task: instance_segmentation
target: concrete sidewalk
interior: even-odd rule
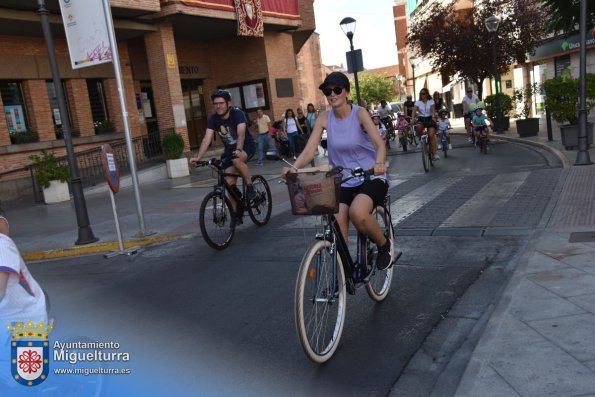
[[[595,165],[573,166],[578,151],[565,151],[561,143],[558,126],[553,124],[553,141],[547,141],[545,120],[542,116],[539,136],[519,139],[514,128],[498,137],[518,141],[547,148],[561,159],[566,169],[560,180],[562,190],[550,213],[541,222],[541,228],[537,230],[519,261],[510,281],[485,326],[455,393],[456,396],[524,396],[595,396]],[[591,161],[595,160],[593,150],[590,151]]]

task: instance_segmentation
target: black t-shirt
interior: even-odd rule
[[[222,119],[216,112],[209,117],[207,123],[207,128],[215,131],[221,139],[226,149],[235,149],[237,144],[237,126],[243,123],[246,124],[246,128],[244,144],[253,144],[253,138],[247,128],[247,122],[246,117],[243,111],[237,108],[230,108],[229,117],[226,119]]]
[[[407,116],[411,117],[412,116],[412,112],[415,104],[413,101],[405,101],[403,104],[404,107],[407,107]]]

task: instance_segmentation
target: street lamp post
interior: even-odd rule
[[[353,38],[356,24],[356,20],[350,17],[345,17],[340,23],[341,28],[349,40],[350,44],[350,50],[351,62],[353,70],[356,92],[357,101],[358,105],[361,105],[361,101],[360,94],[358,77],[357,73],[358,69],[358,64],[357,66],[353,42]]]
[[[496,42],[497,36],[497,30],[501,19],[493,15],[485,19],[485,25],[487,29],[492,35],[492,47],[493,69],[493,73],[495,81],[496,92],[495,103],[496,113],[495,128],[497,134],[502,134],[502,129],[503,117],[501,113],[500,99],[499,94],[499,86],[500,80],[499,75],[497,69]]]
[[[77,163],[75,158],[71,132],[71,128],[67,112],[67,107],[54,48],[53,41],[49,19],[49,12],[45,6],[45,0],[37,0],[38,6],[37,13],[40,17],[44,39],[48,53],[49,64],[58,103],[58,107],[62,122],[62,128],[71,178],[70,184],[73,195],[73,200],[78,228],[78,237],[74,244],[78,245],[89,244],[98,241],[98,238],[94,236],[89,220],[87,208],[80,176]]]
[[[587,35],[586,30],[587,0],[581,0],[580,5],[580,15],[579,19],[580,33],[580,41],[579,70],[579,113],[578,152],[574,165],[588,165],[592,164],[589,154],[588,147],[587,120],[588,111],[586,109],[586,37]]]
[[[412,76],[413,88],[413,92],[412,94],[415,99],[417,97],[416,93],[415,78],[415,64],[414,62],[417,58],[414,56],[413,56],[409,58],[409,60],[412,70]]]

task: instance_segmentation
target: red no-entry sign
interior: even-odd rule
[[[120,183],[120,172],[119,167],[115,158],[114,152],[109,144],[103,144],[101,147],[101,160],[104,177],[106,180],[111,190],[114,194],[119,191]]]

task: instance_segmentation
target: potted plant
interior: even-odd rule
[[[166,161],[167,174],[169,178],[175,178],[189,175],[189,171],[188,160],[183,155],[185,143],[182,137],[179,133],[173,132],[165,135],[162,140],[162,148],[167,160]]]
[[[513,94],[513,107],[515,111],[516,124],[518,133],[520,137],[529,136],[534,136],[538,134],[539,130],[539,118],[529,117],[531,115],[532,99],[534,94],[538,92],[539,88],[536,83],[530,84],[530,83],[521,89],[514,89]]]
[[[33,155],[29,157],[33,162],[31,166],[38,184],[43,188],[44,200],[46,204],[56,203],[70,200],[69,187],[68,189],[69,170],[67,166],[59,163],[53,152],[49,153],[43,149],[41,156],[37,155]]]
[[[546,108],[554,120],[559,123],[561,138],[563,146],[568,150],[576,149],[578,147],[579,83],[578,79],[570,77],[569,75],[562,75],[546,81],[544,85],[546,93],[545,104]],[[586,109],[588,111],[595,106],[595,74],[587,74],[586,79],[587,86],[586,95]],[[593,140],[593,124],[588,123],[587,128],[588,145],[592,144]]]
[[[100,121],[96,121],[93,123],[96,134],[109,133],[113,133],[114,131],[114,127],[112,122],[108,119]]]
[[[487,96],[484,100],[488,117],[492,120],[497,124],[499,123],[496,116],[496,98],[498,95],[501,113],[503,117],[501,124],[502,130],[508,130],[510,125],[510,114],[513,109],[512,99],[509,95],[502,93]]]

